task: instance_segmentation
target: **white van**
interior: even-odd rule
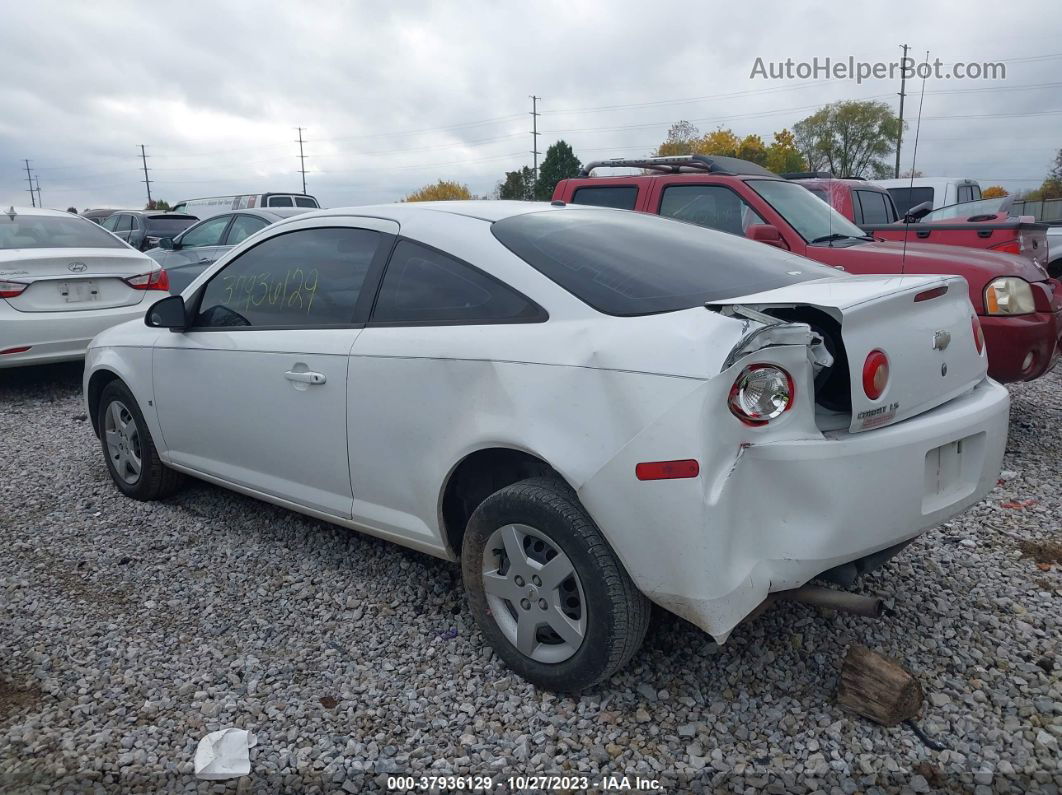
[[[202,220],[221,213],[244,209],[263,208],[296,207],[314,209],[320,208],[317,199],[310,195],[295,193],[262,193],[211,197],[182,200],[172,207],[172,211],[191,214]]]
[[[892,197],[898,213],[901,218],[913,207],[929,200],[934,210],[946,206],[980,200],[982,198],[980,185],[976,180],[960,178],[924,178],[907,178],[874,180],[874,183],[886,189]]]

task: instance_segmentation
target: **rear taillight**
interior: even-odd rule
[[[1021,242],[1017,239],[1012,240],[997,244],[990,247],[991,249],[1015,254],[1020,254],[1022,250]]]
[[[873,350],[868,355],[863,366],[862,377],[863,388],[867,397],[872,400],[876,400],[881,397],[887,387],[889,376],[889,363],[886,354],[880,350]]]
[[[168,276],[165,270],[160,269],[152,272],[128,278],[124,280],[128,285],[134,289],[141,290],[169,290],[169,283]]]
[[[976,349],[979,355],[983,352],[985,342],[983,330],[976,315],[972,317],[972,330]]]
[[[16,282],[0,280],[0,298],[11,298],[16,297],[22,293],[27,288],[27,284]]]
[[[777,366],[768,364],[754,364],[745,368],[738,377],[731,388],[728,403],[731,412],[744,423],[751,426],[761,426],[780,416],[792,406],[795,392],[793,380],[787,371]]]
[[[697,477],[699,473],[699,462],[694,459],[637,463],[635,470],[637,479],[644,480],[680,479]]]

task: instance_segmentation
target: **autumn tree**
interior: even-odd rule
[[[771,145],[767,145],[760,135],[751,134],[741,138],[729,128],[719,128],[704,135],[693,125],[686,121],[680,121],[670,127],[667,138],[657,149],[656,156],[696,154],[736,157],[761,165],[773,171],[799,171],[806,168],[806,164],[794,140],[792,133],[785,129],[774,133]]]
[[[534,200],[534,174],[531,168],[526,166],[518,170],[506,172],[505,180],[497,186],[497,198],[505,200]]]
[[[549,201],[552,197],[558,182],[564,179],[578,176],[581,166],[581,162],[575,155],[570,145],[561,139],[548,148],[544,159],[539,169],[537,184],[534,191],[535,198],[541,201]]]
[[[688,121],[682,120],[671,125],[665,140],[656,151],[656,156],[670,156],[690,154],[694,153],[694,145],[701,135],[699,129]]]
[[[435,183],[424,187],[406,196],[402,201],[407,202],[465,200],[471,199],[472,195],[468,187],[455,181],[448,181],[440,179]]]
[[[794,125],[793,129],[796,143],[812,170],[828,170],[839,177],[858,177],[875,176],[888,173],[888,164],[885,159],[893,152],[901,123],[886,103],[874,101],[843,101],[828,105]]]
[[[982,192],[982,199],[1000,198],[1008,196],[1009,192],[1001,186],[995,185],[985,188]]]
[[[1061,148],[1056,156],[1055,161],[1046,178],[1040,187],[1029,192],[1024,198],[1033,201],[1062,198],[1062,150]]]
[[[793,134],[787,128],[774,133],[772,142],[767,151],[765,167],[776,173],[800,172],[808,170],[808,164],[798,148]]]

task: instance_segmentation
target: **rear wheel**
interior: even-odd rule
[[[102,391],[98,408],[98,422],[101,444],[108,470],[115,484],[126,496],[145,501],[163,498],[173,493],[180,484],[180,474],[167,467],[161,462],[140,408],[126,385],[119,381],[112,381]]]
[[[538,686],[553,690],[578,691],[608,678],[630,660],[641,644],[648,626],[649,602],[636,587],[570,488],[556,479],[536,478],[513,484],[488,497],[472,514],[463,543],[462,558],[463,577],[472,613],[491,646],[511,669]]]

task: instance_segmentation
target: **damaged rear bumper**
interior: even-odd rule
[[[585,490],[584,501],[604,530],[629,534],[632,523],[652,539],[636,556],[620,553],[636,584],[654,601],[697,625],[721,641],[772,593],[797,588],[821,573],[908,541],[981,500],[995,485],[1006,443],[1009,407],[1007,389],[987,379],[967,393],[935,409],[886,428],[855,434],[842,431],[813,438],[766,442],[745,446],[720,477],[650,483],[661,499],[619,500],[608,506],[596,501],[592,481]],[[631,549],[622,540],[616,550]]]

